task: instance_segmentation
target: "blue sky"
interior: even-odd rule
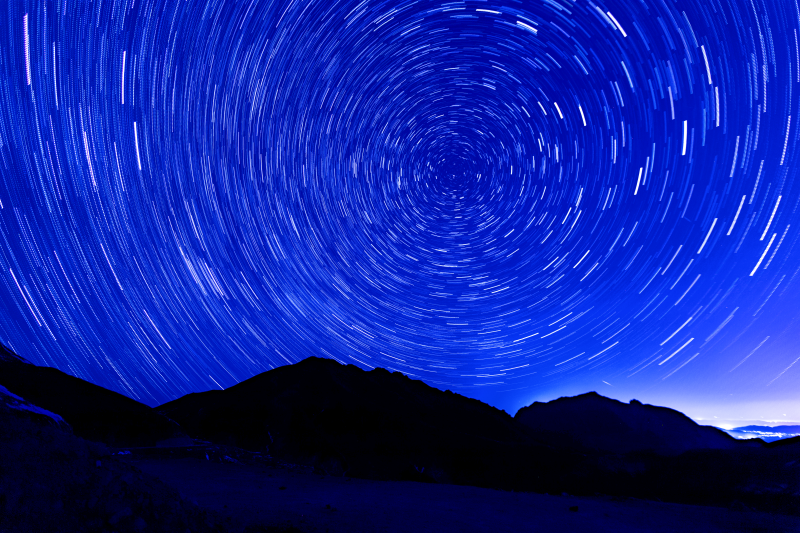
[[[513,411],[529,402],[594,390],[611,397],[672,406],[696,418],[797,420],[800,339],[798,287],[798,84],[797,5],[782,1],[703,0],[689,4],[572,0],[540,2],[270,1],[136,1],[84,5],[14,1],[0,16],[0,304],[0,339],[22,355],[155,405],[190,392],[225,387],[267,370],[317,355],[368,368],[383,366]]]

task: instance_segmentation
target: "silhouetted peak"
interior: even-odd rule
[[[344,366],[336,360],[329,358],[314,356],[310,356],[291,366],[306,367],[312,367],[317,366],[322,368],[334,366]]]
[[[595,391],[588,392],[573,396],[563,396],[551,401],[545,402],[536,401],[530,405],[522,408],[518,410],[517,415],[531,409],[537,409],[543,406],[554,406],[575,405],[590,406],[595,405],[622,404],[619,401],[605,397]]]
[[[529,427],[548,440],[562,440],[564,445],[582,449],[616,453],[626,453],[634,451],[652,451],[668,454],[680,453],[690,449],[717,448],[730,448],[736,444],[735,439],[715,428],[700,426],[684,414],[670,408],[645,405],[634,399],[628,404],[600,395],[595,391],[572,397],[564,397],[545,403],[537,402],[519,410],[514,419]]]
[[[507,413],[477,400],[435,388],[417,379],[382,368],[365,370],[353,365],[345,365],[329,359],[310,357],[296,364],[283,366],[262,373],[225,390],[188,395],[155,408],[178,423],[193,437],[256,451],[268,448],[270,453],[321,464],[325,472],[332,468],[326,461],[353,467],[352,471],[399,472],[422,461],[450,464],[455,460],[442,450],[460,450],[464,453],[480,455],[487,449],[505,450],[504,446],[523,446],[529,431],[515,422]]]
[[[279,396],[292,405],[320,401],[326,404],[333,402],[363,402],[374,406],[386,401],[409,407],[413,404],[424,411],[427,403],[433,398],[462,402],[467,406],[511,418],[507,413],[479,400],[466,397],[451,391],[446,392],[431,386],[419,379],[415,379],[399,371],[391,371],[381,367],[365,370],[353,364],[344,364],[329,358],[310,356],[295,364],[282,366],[261,373],[226,389],[230,394],[224,394],[219,390],[187,395],[183,397],[196,399],[211,392],[216,393],[221,404],[232,407],[236,404],[261,405]],[[180,398],[156,407],[161,412],[169,412]]]
[[[609,402],[622,403],[617,400],[604,396],[599,393],[595,391],[591,391],[586,393],[580,394],[573,397],[562,397],[563,399],[568,400],[590,400],[604,402]]]

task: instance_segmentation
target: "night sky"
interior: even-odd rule
[[[588,391],[679,408],[694,418],[800,420],[800,106],[799,8],[796,0],[289,1],[283,0],[10,0],[0,10],[0,341],[36,364],[52,366],[154,406],[190,392],[231,386],[260,372],[316,355],[367,368],[384,367],[514,412],[524,404]]]

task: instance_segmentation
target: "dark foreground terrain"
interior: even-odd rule
[[[188,501],[169,485],[131,465],[112,456],[105,445],[76,437],[69,426],[59,416],[32,405],[0,386],[0,533],[83,532],[181,532],[210,533],[224,530],[218,517]]]
[[[380,481],[323,475],[292,468],[207,461],[203,458],[168,459],[136,458],[131,463],[179,490],[189,499],[234,521],[249,525],[256,531],[265,531],[267,526],[289,528],[308,533],[382,532],[389,533],[457,532],[538,533],[587,532],[599,533],[682,532],[712,533],[735,532],[800,532],[800,517],[749,511],[742,504],[726,508],[665,503],[630,498],[561,496],[409,481]]]
[[[312,356],[296,364],[268,371],[227,389],[190,394],[155,409],[176,422],[192,437],[267,454],[290,463],[307,465],[319,474],[388,481],[416,481],[517,491],[588,496],[600,494],[700,505],[727,506],[737,502],[761,511],[800,515],[800,438],[767,444],[759,439],[738,441],[717,428],[699,425],[678,411],[634,401],[624,403],[592,393],[524,407],[513,417],[497,408],[383,369],[365,370]]]
[[[767,443],[759,439],[739,442],[717,429],[699,426],[679,412],[634,401],[626,404],[591,393],[521,408],[515,417],[480,402],[378,368],[370,372],[316,357],[262,374],[227,390],[188,395],[155,409],[60,372],[32,365],[17,355],[0,349],[0,533],[55,532],[198,532],[493,531],[698,531],[800,531],[800,437]]]

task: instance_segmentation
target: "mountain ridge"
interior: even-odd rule
[[[497,447],[516,448],[532,445],[529,430],[516,424],[507,413],[477,400],[440,390],[396,372],[380,369],[365,371],[353,365],[344,365],[329,359],[310,357],[301,362],[262,373],[225,390],[188,395],[157,407],[158,411],[177,421],[190,435],[255,451],[268,450],[296,461],[310,461],[318,470],[384,478],[405,477],[420,480],[452,480],[453,463],[466,462],[486,463],[487,452],[482,460],[476,449],[499,451]],[[445,448],[459,458],[446,458]]]
[[[694,449],[732,449],[742,443],[717,428],[700,425],[681,412],[667,407],[655,406],[632,400],[628,404],[600,395],[595,391],[571,397],[563,397],[547,402],[536,402],[519,410],[515,415],[515,419],[552,439],[561,439],[584,451],[600,451],[612,453],[625,453],[649,451],[664,455],[675,455]]]
[[[76,435],[91,441],[98,441],[114,446],[154,446],[161,442],[168,442],[172,439],[186,439],[185,434],[175,422],[168,419],[151,408],[126,396],[68,374],[54,368],[35,365],[0,344],[0,384],[12,393],[43,409],[60,415],[72,428]]]
[[[124,454],[135,456],[191,457],[230,462],[265,461],[299,468],[322,476],[467,485],[505,490],[588,496],[598,494],[707,505],[728,505],[736,500],[764,510],[800,514],[800,463],[796,461],[800,438],[768,444],[760,440],[738,441],[713,428],[699,425],[678,411],[632,401],[627,404],[592,393],[532,404],[511,415],[492,406],[381,368],[367,371],[329,359],[313,357],[260,374],[227,389],[189,394],[153,409],[123,396],[126,405],[167,430],[165,435],[189,434],[178,441],[164,442],[154,429],[124,410],[109,409],[121,396],[55,370],[27,364],[21,358],[8,356],[0,358],[0,383],[18,398],[63,417],[79,437],[88,433],[80,411],[105,429],[91,435]],[[44,403],[28,397],[23,389],[40,396]],[[120,438],[120,427],[135,434]],[[140,448],[171,443],[170,448]]]

